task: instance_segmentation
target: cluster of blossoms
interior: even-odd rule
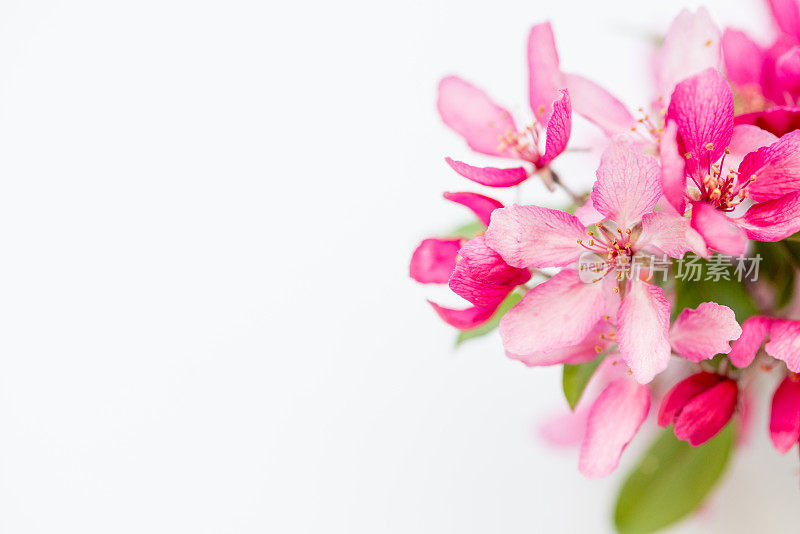
[[[754,280],[737,281],[752,298],[754,312],[737,312],[722,303],[729,286],[706,285],[712,296],[691,307],[679,306],[678,289],[639,272],[631,277],[629,267],[651,257],[681,259],[686,255],[712,261],[718,255],[743,256],[766,244],[789,242],[800,229],[800,9],[797,0],[774,0],[769,3],[780,31],[771,46],[760,46],[739,30],[719,30],[705,9],[681,12],[674,20],[654,58],[655,90],[649,106],[634,113],[604,88],[581,76],[562,72],[550,23],[533,26],[528,39],[529,91],[533,123],[521,129],[509,113],[471,83],[450,75],[439,84],[437,108],[442,119],[475,152],[517,162],[509,167],[483,167],[445,158],[454,171],[477,185],[508,189],[536,176],[552,191],[562,186],[576,202],[565,211],[530,204],[506,206],[494,199],[474,192],[445,193],[445,198],[468,208],[483,225],[473,237],[425,238],[411,256],[410,274],[417,282],[445,284],[471,306],[456,309],[430,303],[441,319],[458,330],[473,331],[497,320],[505,354],[529,366],[584,365],[592,372],[572,412],[557,423],[562,433],[574,433],[580,442],[579,470],[588,477],[606,476],[617,467],[622,453],[651,413],[658,423],[695,448],[709,441],[734,420],[739,427],[755,373],[775,377],[769,429],[775,448],[786,453],[800,436],[800,321],[781,295],[767,295]],[[574,112],[591,122],[605,134],[594,183],[588,196],[574,194],[552,167],[568,154]],[[514,294],[522,297],[509,309],[500,306]],[[591,273],[584,272],[586,255],[593,257]],[[690,282],[682,290],[696,292]]]

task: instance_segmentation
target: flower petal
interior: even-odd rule
[[[562,153],[566,147],[571,133],[571,110],[570,97],[567,91],[561,91],[561,98],[553,103],[552,113],[547,124],[546,131],[546,140],[545,153],[537,164],[538,168],[546,166]]]
[[[704,239],[708,247],[726,254],[737,255],[743,254],[747,245],[747,235],[723,213],[712,206],[703,202],[693,202],[691,225]]]
[[[800,128],[800,108],[794,107],[779,106],[763,111],[744,114],[734,117],[735,124],[750,124],[755,125],[780,137],[787,133]]]
[[[527,206],[514,205],[493,212],[490,225],[486,232],[487,243],[503,257],[508,264],[517,267],[545,267],[569,265],[577,260],[583,250],[578,244],[576,240],[586,238],[586,229],[574,215],[558,210],[531,205]]]
[[[751,180],[753,176],[757,177],[748,187],[748,196],[757,202],[774,199],[800,190],[800,130],[796,130],[785,135],[770,145],[759,149],[746,155],[739,166],[738,170],[742,181]]]
[[[589,198],[585,204],[575,209],[574,214],[579,220],[581,224],[587,227],[595,224],[603,220],[604,216],[594,208],[591,198]]]
[[[667,96],[675,85],[683,80],[708,68],[718,68],[721,63],[721,34],[705,8],[699,8],[695,13],[684,8],[671,24],[665,36],[664,42],[655,59],[656,81],[661,96]]]
[[[800,13],[796,0],[768,0],[773,17],[778,26],[784,33],[800,38]]]
[[[764,60],[764,51],[742,31],[730,29],[725,29],[722,38],[722,46],[727,76],[734,83],[740,86],[751,85],[756,85],[760,83],[762,67]]]
[[[565,269],[545,282],[528,291],[521,301],[505,314],[501,320],[499,329],[505,350],[511,355],[528,355],[572,346],[584,340],[603,314],[605,307],[605,288],[602,283],[586,284],[579,279],[577,270]]]
[[[455,293],[478,307],[495,310],[515,287],[528,281],[531,277],[531,273],[526,269],[517,269],[506,264],[498,254],[486,245],[484,236],[479,236],[467,242],[459,252],[460,258],[457,263],[449,282],[450,289]]]
[[[677,130],[677,124],[673,121],[668,121],[659,146],[659,153],[662,169],[662,186],[665,198],[679,215],[683,215],[686,207],[686,190],[685,157],[681,155],[678,147]]]
[[[785,362],[789,370],[796,373],[800,371],[800,321],[795,321],[783,319],[773,319],[769,334],[770,340],[765,344],[764,348],[768,355]]]
[[[442,307],[432,301],[428,301],[443,321],[452,326],[460,330],[468,330],[476,328],[490,319],[495,310],[488,308],[480,308],[475,306],[461,310]]]
[[[445,199],[462,205],[470,209],[481,222],[488,226],[491,214],[495,209],[503,208],[503,204],[496,200],[486,196],[470,192],[445,192],[443,195]]]
[[[688,442],[693,446],[698,446],[709,440],[725,427],[735,410],[738,394],[738,386],[734,380],[727,379],[691,399],[678,414],[674,429],[677,438]]]
[[[529,81],[529,100],[531,109],[538,121],[545,124],[549,121],[553,104],[560,96],[559,91],[564,85],[561,72],[559,68],[559,59],[550,22],[535,25],[530,32],[528,42]]]
[[[747,154],[751,153],[775,143],[778,139],[775,135],[757,126],[751,125],[735,125],[733,131],[732,139],[729,145],[729,152],[724,159],[726,169],[723,169],[726,175],[728,169],[737,169]]]
[[[775,77],[782,90],[789,94],[792,100],[795,100],[800,92],[800,46],[794,46],[777,58],[775,65]]]
[[[596,172],[597,179],[590,195],[595,208],[623,228],[629,228],[641,218],[643,214],[652,211],[662,193],[660,168],[656,159],[644,153],[639,145],[632,142],[629,138],[617,136],[602,155],[600,166]]]
[[[469,83],[455,76],[449,76],[440,81],[437,108],[444,123],[463,137],[471,148],[478,152],[490,155],[514,157],[509,150],[500,150],[500,138],[511,131],[516,132],[517,128],[509,112],[492,101],[487,94]]]
[[[748,367],[753,361],[758,350],[768,335],[772,321],[772,318],[761,316],[753,316],[742,322],[742,334],[734,343],[728,357],[732,364],[740,368]]]
[[[690,219],[673,213],[663,212],[645,213],[642,218],[642,233],[636,242],[636,250],[654,247],[673,258],[682,258],[686,252],[693,252],[704,257],[708,257],[708,251],[702,236],[691,227]]]
[[[670,331],[670,339],[673,350],[685,358],[695,362],[711,358],[718,354],[728,354],[731,350],[729,342],[738,339],[742,333],[742,329],[737,322],[733,311],[729,308],[713,302],[703,302],[695,309],[685,308],[674,323]]]
[[[590,361],[597,357],[599,353],[603,351],[614,342],[608,335],[615,330],[606,319],[600,319],[590,331],[583,340],[574,345],[549,351],[541,351],[528,354],[515,354],[507,352],[508,357],[520,361],[529,367],[540,366],[546,366],[567,363],[575,364]]]
[[[429,238],[422,241],[412,254],[409,270],[410,277],[421,283],[447,283],[455,267],[458,252],[461,247],[462,240],[458,238],[454,239],[447,239]]]
[[[733,221],[746,233],[747,237],[754,240],[770,242],[779,241],[800,231],[800,191],[772,200],[753,205],[743,216]]]
[[[628,293],[622,301],[619,311],[617,337],[621,355],[632,371],[637,381],[644,384],[649,382],[668,365],[671,351],[668,337],[670,305],[663,295],[662,288],[634,279],[628,283]]]
[[[505,169],[490,167],[475,167],[459,161],[456,161],[448,157],[446,161],[450,167],[462,176],[479,184],[491,187],[510,187],[519,184],[529,177],[527,170],[523,167],[518,167]]]
[[[599,127],[609,135],[630,131],[631,127],[635,124],[635,119],[628,110],[626,106],[600,86],[592,81],[581,76],[572,74],[565,74],[564,79],[571,98],[573,109],[585,118]]]
[[[659,426],[666,427],[673,422],[677,416],[687,403],[702,392],[706,391],[717,384],[725,378],[715,373],[705,372],[699,372],[688,377],[677,384],[665,395],[660,405],[657,422]]]
[[[582,445],[579,462],[579,471],[587,477],[605,477],[616,469],[623,451],[639,429],[649,411],[651,399],[649,388],[625,377],[615,380],[602,392],[593,405],[589,414],[585,439]]]
[[[775,391],[772,401],[769,427],[771,439],[776,449],[782,453],[786,453],[800,438],[800,379],[797,375],[789,373],[783,380]]]

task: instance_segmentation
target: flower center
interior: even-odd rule
[[[622,279],[630,274],[633,261],[633,248],[634,240],[631,236],[633,231],[628,228],[624,229],[618,228],[613,230],[605,226],[605,222],[601,221],[595,225],[597,231],[587,231],[588,241],[584,242],[584,239],[578,239],[577,243],[587,250],[603,258],[605,263],[597,266],[593,269],[598,275],[594,281],[598,281],[604,277],[611,271],[617,269],[617,279]]]
[[[708,171],[701,180],[693,174],[689,175],[700,190],[700,200],[706,202],[723,211],[731,211],[748,196],[747,187],[757,179],[754,174],[742,181],[737,170],[729,169],[724,174],[724,165],[725,157],[731,152],[726,148],[720,161],[709,166]],[[710,152],[714,148],[712,143],[708,143],[705,148]],[[691,158],[691,154],[686,154],[687,159]]]
[[[539,122],[536,122],[526,127],[524,131],[518,132],[509,129],[504,135],[498,136],[499,141],[498,152],[503,152],[507,150],[511,152],[518,157],[535,164],[539,160],[540,156],[538,148],[540,139],[543,129]]]

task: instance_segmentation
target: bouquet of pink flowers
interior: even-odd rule
[[[444,284],[470,304],[458,309],[429,302],[442,321],[459,330],[459,342],[498,330],[507,356],[528,366],[563,366],[563,391],[571,412],[550,429],[581,443],[577,469],[587,477],[603,477],[615,470],[625,449],[649,417],[664,430],[622,486],[614,515],[619,532],[653,532],[695,511],[713,489],[741,435],[747,431],[749,399],[757,394],[756,380],[770,384],[769,432],[777,452],[786,453],[800,438],[800,247],[800,6],[797,0],[771,0],[769,5],[780,32],[764,47],[737,29],[719,30],[705,9],[681,12],[673,21],[654,58],[656,90],[648,104],[634,112],[605,89],[583,76],[562,72],[550,23],[534,25],[528,37],[529,101],[533,121],[523,126],[483,91],[457,76],[445,77],[439,85],[437,107],[442,120],[477,153],[501,158],[499,167],[485,167],[445,158],[451,169],[471,182],[493,188],[515,188],[528,179],[541,180],[549,190],[564,189],[573,202],[560,210],[531,203],[508,205],[476,192],[445,192],[444,197],[471,210],[475,220],[448,234],[424,239],[412,254],[410,276],[423,284]],[[593,123],[603,133],[592,191],[581,193],[557,170],[559,161],[569,157],[573,112]]]

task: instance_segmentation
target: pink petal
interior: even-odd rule
[[[795,373],[800,372],[800,322],[783,319],[773,319],[769,334],[770,339],[764,347],[767,354],[777,359],[785,362],[789,370]]]
[[[780,29],[785,33],[793,36],[800,37],[800,13],[796,0],[768,0],[774,19]]]
[[[668,121],[659,146],[659,153],[662,169],[662,186],[665,197],[679,215],[683,215],[686,207],[686,186],[685,159],[679,150],[677,136],[677,124],[673,121]]]
[[[714,207],[703,202],[693,202],[691,226],[702,236],[708,247],[726,254],[737,255],[743,254],[747,244],[747,237],[743,231],[728,218],[725,214]]]
[[[754,240],[771,242],[781,240],[792,235],[800,230],[800,191],[769,201],[755,204],[741,217],[733,221],[746,232],[747,237]]]
[[[776,80],[785,92],[789,93],[793,100],[796,99],[800,90],[800,46],[794,46],[778,58],[775,65],[775,74]]]
[[[690,174],[702,177],[708,170],[709,166],[720,158],[731,141],[733,130],[734,106],[733,94],[724,77],[717,70],[709,69],[679,83],[675,88],[668,110],[668,119],[677,122],[681,151],[687,156],[686,165]]]
[[[705,8],[700,8],[694,13],[684,9],[673,21],[665,37],[664,42],[655,59],[656,81],[661,96],[667,96],[674,86],[683,80],[708,68],[717,69],[721,63],[720,32]]]
[[[528,291],[521,301],[505,314],[501,320],[499,329],[505,350],[511,355],[528,355],[572,346],[584,340],[603,314],[605,306],[605,289],[602,283],[586,284],[580,281],[576,270],[566,269]]]
[[[796,130],[785,135],[773,143],[748,154],[744,157],[738,169],[741,181],[748,181],[755,175],[756,179],[747,187],[749,197],[756,201],[771,200],[800,190],[800,130]]]
[[[778,139],[775,135],[757,126],[756,125],[734,125],[732,138],[728,148],[730,153],[726,155],[724,172],[727,174],[727,169],[737,169],[745,157],[750,153],[775,143]]]
[[[450,279],[449,286],[452,291],[478,307],[495,310],[506,297],[515,287],[528,281],[532,274],[526,269],[518,269],[507,265],[497,253],[486,245],[484,236],[479,236],[466,243],[461,249],[459,253],[460,258]]]
[[[630,131],[631,127],[635,124],[635,120],[625,105],[596,83],[581,76],[572,74],[565,74],[564,79],[572,101],[572,106],[575,111],[599,127],[609,135]]]
[[[529,78],[529,98],[530,106],[537,120],[545,124],[549,121],[553,104],[560,96],[559,91],[564,85],[561,73],[559,69],[559,59],[550,22],[536,25],[530,31],[528,43]]]
[[[695,397],[714,386],[725,378],[715,373],[705,372],[702,372],[691,375],[677,384],[666,394],[662,400],[658,415],[658,425],[662,427],[666,427],[673,422],[677,416],[687,403]]]
[[[412,254],[409,270],[411,278],[421,283],[447,283],[454,268],[458,252],[461,247],[461,239],[447,239],[429,238],[422,241]]]
[[[617,338],[621,355],[632,371],[637,381],[643,384],[649,382],[668,366],[671,350],[668,337],[670,306],[669,302],[665,299],[661,288],[635,279],[628,283],[628,293],[622,301],[619,311]]]
[[[691,399],[678,414],[674,429],[677,438],[688,442],[693,446],[698,446],[709,440],[725,427],[735,410],[738,396],[738,386],[734,380],[727,379]]]
[[[797,375],[789,373],[775,391],[772,401],[769,428],[772,441],[776,449],[783,454],[787,452],[800,438],[800,380]]]
[[[642,233],[636,243],[636,250],[654,247],[671,257],[680,258],[687,252],[693,252],[706,258],[709,254],[702,236],[691,227],[690,220],[684,216],[666,212],[653,212],[644,214],[642,218]]]
[[[443,195],[445,199],[462,205],[470,209],[481,222],[488,226],[491,214],[495,209],[503,208],[503,204],[496,200],[486,196],[470,192],[445,192]]]
[[[569,94],[565,91],[561,91],[561,98],[553,103],[552,113],[547,124],[546,131],[546,142],[545,153],[537,164],[538,167],[545,167],[564,151],[567,145],[571,131],[571,107]]]
[[[486,232],[487,243],[503,257],[508,264],[517,267],[547,267],[568,265],[576,261],[584,249],[578,245],[577,240],[587,238],[586,229],[575,216],[562,211],[530,205],[526,206],[513,205],[493,212],[490,225]]]
[[[575,209],[574,215],[578,218],[581,224],[587,227],[595,224],[603,220],[604,216],[594,208],[591,198],[589,198],[585,204]]]
[[[596,172],[597,179],[591,193],[591,198],[595,209],[617,223],[620,227],[629,228],[641,218],[643,214],[652,211],[662,193],[660,168],[656,159],[644,153],[639,145],[624,137],[617,136],[602,155],[600,166]]]
[[[490,319],[495,310],[488,308],[471,307],[466,309],[460,310],[447,308],[440,306],[432,301],[428,301],[444,322],[460,330],[468,330],[476,328]]]
[[[586,435],[580,451],[579,469],[582,474],[588,477],[604,477],[614,471],[618,465],[622,452],[633,438],[648,414],[651,400],[649,388],[625,377],[614,381],[602,392],[593,405],[588,418]]]
[[[540,366],[546,366],[567,363],[575,364],[590,361],[597,357],[599,353],[608,348],[614,342],[608,335],[615,330],[606,319],[600,319],[590,331],[583,340],[574,345],[549,351],[541,351],[528,354],[519,354],[507,353],[508,357],[520,361],[529,367]]]
[[[758,350],[768,334],[772,322],[772,318],[761,316],[753,316],[742,322],[742,334],[734,343],[731,351],[728,355],[729,360],[737,367],[742,368],[749,366],[753,361]]]
[[[489,167],[475,167],[459,161],[456,161],[448,157],[446,161],[452,169],[462,176],[479,184],[491,187],[510,187],[519,184],[529,177],[527,170],[523,167],[519,167],[504,169]]]
[[[737,322],[733,311],[729,308],[713,302],[703,302],[695,309],[685,308],[674,323],[670,331],[670,340],[674,351],[685,358],[695,362],[711,358],[718,354],[728,354],[731,350],[729,342],[738,339],[742,333],[742,329]]]
[[[474,151],[490,155],[514,157],[508,150],[497,150],[500,146],[500,138],[508,133],[517,131],[516,125],[508,111],[494,103],[483,91],[456,76],[449,76],[440,81],[437,108],[444,123],[463,137]]]
[[[566,408],[559,414],[550,418],[540,427],[539,432],[542,438],[550,445],[556,447],[568,447],[578,445],[584,440],[588,417],[590,410],[590,406],[583,406],[572,411]]]
[[[742,31],[726,29],[722,37],[722,46],[727,76],[736,85],[756,85],[760,83],[764,51],[755,43]]]
[[[752,124],[770,132],[777,136],[782,136],[789,132],[800,128],[800,108],[779,106],[764,111],[745,114],[735,117],[735,124]]]

